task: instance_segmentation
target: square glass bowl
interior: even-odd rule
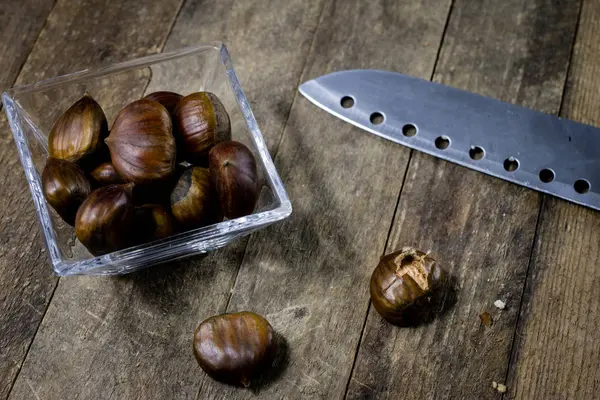
[[[71,74],[29,85],[14,88],[4,93],[2,99],[39,218],[54,271],[59,276],[80,274],[95,275],[113,275],[127,273],[156,264],[210,251],[221,247],[233,240],[289,216],[292,209],[286,191],[274,166],[259,128],[242,89],[226,47],[221,43],[210,43]],[[65,223],[46,202],[42,192],[40,179],[48,154],[48,136],[51,128],[58,117],[87,91],[100,104],[106,115],[110,128],[118,112],[126,105],[152,92],[165,90],[185,95],[199,91],[209,91],[218,96],[228,111],[231,121],[232,139],[242,142],[252,150],[256,159],[262,188],[254,214],[177,234],[164,239],[95,257],[75,238],[74,229]]]

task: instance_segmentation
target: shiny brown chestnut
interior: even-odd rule
[[[172,117],[176,107],[178,103],[183,96],[177,93],[172,92],[168,91],[159,91],[148,94],[144,98],[152,100],[157,102],[164,106],[167,110]]]
[[[211,178],[218,195],[220,205],[224,215],[231,219],[251,214],[255,207],[259,192],[259,185],[256,161],[251,151],[244,144],[234,141],[228,141],[217,144],[209,151],[209,166],[211,173]]]
[[[106,141],[110,150],[112,162],[117,172],[127,181],[139,184],[147,184],[166,179],[173,173],[176,160],[176,148],[175,139],[172,134],[172,125],[169,113],[161,104],[149,99],[142,99],[131,103],[121,110],[114,123],[111,132]]]
[[[103,153],[107,153],[104,141],[108,134],[108,125],[104,112],[98,103],[86,92],[82,98],[76,102],[60,116],[51,129],[48,140],[49,153],[52,157],[80,163],[85,163],[96,154]]]
[[[121,185],[108,185],[95,190],[84,201],[77,212],[75,223],[75,231],[77,239],[94,255],[100,255],[125,248],[131,243],[131,234],[134,215],[134,208],[132,198],[133,183]]]
[[[404,248],[403,250],[386,255],[382,258],[372,274],[370,282],[370,292],[372,304],[379,314],[390,323],[398,325],[409,325],[419,322],[415,319],[428,313],[434,296],[438,295],[445,287],[448,275],[435,259],[423,252],[413,248]]]
[[[217,96],[209,92],[196,92],[182,98],[177,105],[174,114],[174,120],[175,130],[178,136],[178,144],[179,150],[183,152],[183,156],[190,162],[194,162],[205,157],[212,146],[223,141],[231,140],[231,129],[229,116],[225,108]]]
[[[182,228],[187,229],[199,227],[221,221],[222,215],[217,200],[216,194],[210,180],[210,173],[208,169],[200,167],[191,167],[183,172],[171,194],[171,211],[176,220]]]
[[[47,161],[42,174],[42,191],[48,203],[52,206],[65,222],[71,225],[75,224],[75,217],[78,209],[85,199],[91,193],[91,186],[83,171],[75,163],[68,161],[50,157]]]
[[[200,366],[210,377],[221,382],[249,387],[253,378],[266,371],[272,365],[277,349],[277,343],[274,331],[268,321],[261,316],[252,312],[240,312],[214,316],[207,319],[200,324],[194,334],[193,346],[195,356]]]
[[[134,235],[136,243],[143,243],[164,238],[172,235],[174,231],[172,218],[169,212],[162,206],[158,204],[147,204],[136,208],[135,207],[134,222]]]
[[[148,184],[143,185],[139,184],[135,185],[133,192],[134,201],[136,206],[142,206],[146,204],[160,204],[166,209],[170,209],[170,202],[171,194],[181,175],[188,167],[178,164],[176,164],[173,174],[166,179]]]
[[[99,185],[118,184],[122,184],[126,182],[123,179],[117,172],[111,162],[104,162],[92,170],[90,173],[91,178]]]

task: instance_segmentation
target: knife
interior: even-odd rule
[[[589,125],[579,123],[447,86],[398,73],[375,70],[347,70],[327,74],[306,82],[299,87],[300,92],[314,104],[337,117],[371,133],[408,147],[504,180],[508,181],[600,211],[600,129]]]

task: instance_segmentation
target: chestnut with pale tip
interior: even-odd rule
[[[121,185],[108,185],[95,190],[90,194],[78,209],[75,222],[75,231],[77,239],[94,255],[100,255],[122,249],[128,246],[131,242],[130,233],[131,235],[134,212],[132,197],[133,183]]]
[[[257,377],[268,369],[274,361],[277,350],[277,342],[273,328],[265,318],[253,312],[239,312],[214,316],[207,319],[199,325],[194,334],[193,347],[195,356],[202,369],[212,378],[225,383],[249,387],[253,378]]]
[[[46,200],[55,210],[64,221],[70,225],[74,225],[76,213],[80,206],[91,191],[91,186],[82,169],[73,162],[50,157],[47,161],[42,174],[42,191]]]
[[[427,308],[431,306],[432,296],[446,287],[448,276],[444,269],[439,265],[437,261],[427,254],[414,248],[406,248],[400,251],[389,254],[381,258],[380,262],[373,272],[370,281],[370,292],[372,304],[376,310],[384,319],[393,324],[403,325],[408,323],[412,323],[411,319],[423,312],[428,312]]]
[[[167,179],[174,171],[176,160],[176,146],[175,139],[172,134],[172,124],[170,116],[166,108],[159,103],[149,99],[142,99],[131,103],[121,110],[114,123],[111,132],[106,141],[110,150],[112,162],[116,170],[126,181],[138,184],[147,184]]]
[[[104,112],[98,103],[86,92],[83,97],[76,102],[60,116],[50,131],[48,139],[48,150],[51,157],[79,163],[85,163],[96,155],[107,152],[104,141],[108,134],[108,125]]]
[[[229,116],[224,106],[217,96],[209,92],[196,92],[182,98],[178,103],[174,113],[174,123],[178,141],[179,148],[183,151],[183,155],[188,161],[193,162],[206,156],[211,147],[221,142],[226,141],[231,139],[231,128]]]
[[[252,213],[257,203],[259,192],[259,184],[256,161],[251,151],[244,145],[236,141],[226,141],[218,144],[209,151],[209,165],[212,181],[218,195],[223,214],[230,219],[246,216]]]

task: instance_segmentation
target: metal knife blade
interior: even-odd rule
[[[600,129],[436,83],[397,73],[374,70],[348,70],[328,74],[303,83],[299,89],[306,98],[324,110],[364,130],[392,141],[466,167],[595,209],[600,211]]]

